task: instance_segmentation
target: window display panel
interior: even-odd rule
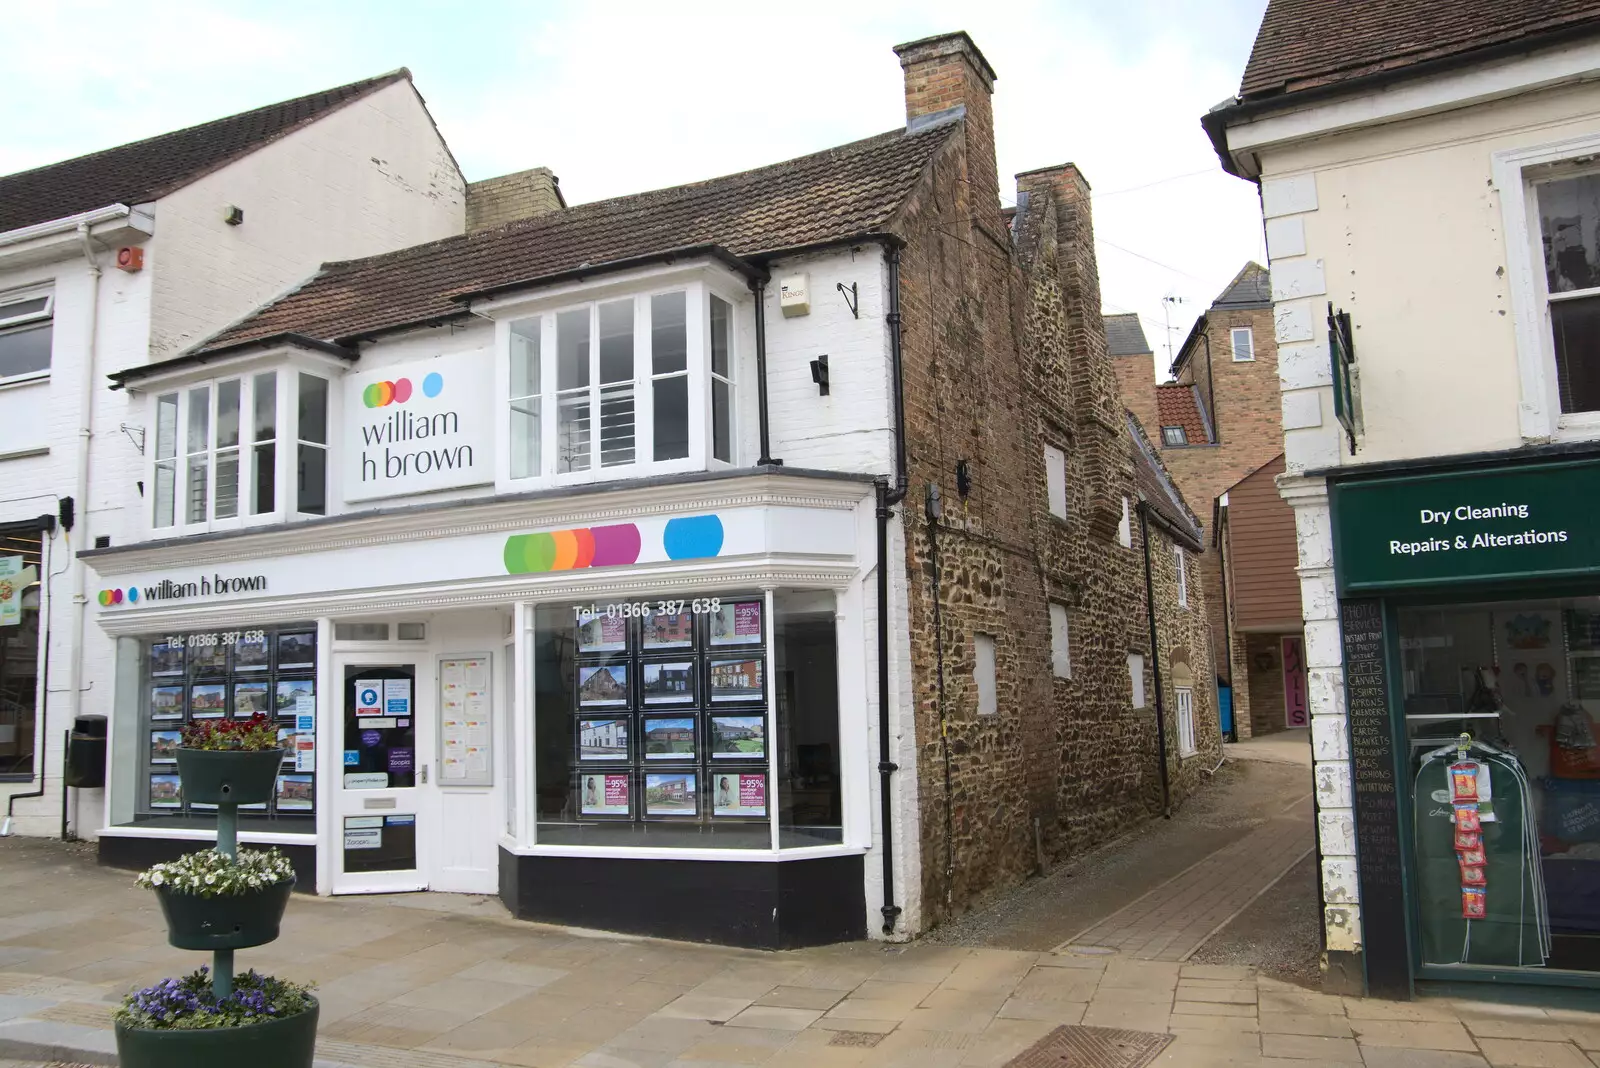
[[[834,595],[824,590],[775,593],[774,681],[777,716],[778,817],[781,847],[790,848],[843,842],[840,760],[840,716]],[[721,725],[722,745],[743,748],[765,745],[765,739],[741,734],[750,727],[738,717],[722,717],[720,713],[713,723]]]
[[[1401,608],[1398,613],[1410,801],[1413,807],[1418,923],[1424,964],[1600,971],[1600,720],[1600,596]]]
[[[764,597],[751,595],[542,607],[536,610],[535,661],[536,776],[539,843],[701,848],[771,849],[766,658],[769,638]]]
[[[141,826],[182,827],[214,825],[215,807],[186,801],[175,759],[185,725],[232,717],[247,718],[259,712],[275,717],[285,755],[273,800],[240,808],[241,828],[315,834],[315,743],[317,639],[315,625],[301,625],[163,635],[145,640],[139,755],[120,752],[113,759],[138,759],[143,765],[133,823]]]

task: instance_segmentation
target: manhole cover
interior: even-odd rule
[[[1144,1068],[1171,1042],[1172,1035],[1114,1029],[1078,1026],[1062,1026],[1049,1033],[1032,1047],[1008,1063],[1006,1068]]]
[[[867,1048],[876,1047],[882,1040],[884,1035],[879,1033],[850,1031],[836,1031],[829,1042],[829,1046]]]

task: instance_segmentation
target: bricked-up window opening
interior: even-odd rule
[[[1143,654],[1129,653],[1127,659],[1131,690],[1131,708],[1136,709],[1142,709],[1146,707],[1145,686],[1145,659]]]
[[[1181,546],[1174,546],[1174,553],[1175,570],[1177,586],[1177,599],[1179,606],[1187,608],[1189,604],[1188,593],[1188,581],[1186,565],[1186,554]]]
[[[763,594],[684,595],[667,602],[632,598],[611,603],[538,607],[535,612],[534,679],[537,840],[540,844],[771,850],[775,841],[780,848],[835,844],[843,840],[835,607],[831,592],[778,591],[773,594],[771,619]]]
[[[996,639],[991,635],[979,633],[974,636],[974,673],[978,702],[978,714],[983,715],[997,715]]]
[[[1067,518],[1066,458],[1063,450],[1047,445],[1043,447],[1044,462],[1047,484],[1048,507],[1051,514],[1060,518]]]
[[[1058,603],[1050,603],[1049,608],[1051,635],[1052,670],[1055,677],[1070,679],[1072,675],[1070,648],[1070,630],[1069,613],[1066,606]]]
[[[1548,308],[1553,336],[1558,390],[1562,414],[1600,410],[1600,174],[1588,174],[1540,182],[1535,185],[1545,268]]]
[[[1128,496],[1122,496],[1121,501],[1121,515],[1118,528],[1118,543],[1124,548],[1132,548],[1132,532],[1130,502]]]
[[[1161,431],[1163,445],[1170,446],[1180,446],[1188,444],[1185,428],[1181,426],[1162,426]]]
[[[0,574],[14,589],[7,605],[0,605],[0,781],[27,781],[33,779],[39,698],[40,577],[42,573],[42,536],[37,533],[20,533],[0,536]],[[8,604],[15,611],[8,616],[3,610]]]
[[[1175,692],[1179,749],[1181,756],[1189,756],[1197,752],[1194,721],[1193,694],[1192,687],[1176,687]]]
[[[1235,362],[1246,362],[1255,360],[1253,348],[1253,330],[1248,327],[1236,327],[1231,330],[1231,341],[1232,357]]]
[[[144,639],[138,730],[127,740],[119,739],[116,760],[137,767],[138,773],[130,784],[136,793],[124,810],[134,812],[132,824],[146,827],[207,828],[215,825],[215,806],[190,802],[184,795],[176,763],[176,751],[184,726],[197,721],[247,718],[259,711],[275,719],[285,756],[271,801],[240,807],[240,829],[315,834],[317,751],[315,747],[318,646],[316,625],[308,623],[267,628],[231,627],[202,632],[169,634]]]
[[[22,376],[39,375],[50,370],[53,333],[53,293],[35,291],[25,293],[13,293],[0,297],[0,380]]]

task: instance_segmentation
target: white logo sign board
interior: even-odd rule
[[[344,382],[344,498],[352,502],[482,484],[493,482],[491,352],[453,354],[350,375]]]

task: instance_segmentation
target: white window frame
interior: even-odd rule
[[[1246,326],[1238,326],[1230,328],[1230,345],[1233,362],[1253,362],[1255,358],[1253,347],[1253,328]],[[1240,334],[1244,334],[1244,344],[1242,350],[1239,341]]]
[[[1049,609],[1051,644],[1052,671],[1056,678],[1072,679],[1070,640],[1070,613],[1067,606],[1058,602],[1049,602]]]
[[[55,294],[53,285],[29,286],[0,295],[0,335],[35,327],[44,322],[53,323],[55,308]],[[44,369],[7,376],[0,376],[0,384],[7,385],[42,380],[50,377],[54,364],[53,341],[54,337],[52,328],[52,341],[51,364]],[[36,300],[42,297],[46,300],[45,308],[37,311],[6,316],[4,310],[6,306]]]
[[[1189,608],[1188,585],[1188,578],[1186,564],[1186,555],[1182,546],[1174,545],[1174,558],[1177,589],[1177,602],[1179,606],[1185,608]]]
[[[973,641],[974,653],[974,667],[973,672],[977,696],[977,711],[980,716],[998,715],[997,686],[997,640],[995,635],[975,632]]]
[[[1043,446],[1043,454],[1047,491],[1047,506],[1051,515],[1061,519],[1068,518],[1067,478],[1066,457],[1065,451],[1049,444]]]
[[[1191,687],[1175,687],[1175,704],[1178,734],[1179,755],[1185,757],[1195,755],[1198,751],[1196,746],[1193,699],[1193,691]]]
[[[497,345],[497,436],[500,440],[498,481],[503,487],[519,489],[591,483],[736,466],[739,456],[738,386],[741,352],[739,297],[728,289],[702,280],[686,280],[551,304],[502,319]],[[634,403],[634,460],[630,463],[601,467],[599,404],[598,306],[620,300],[631,300],[634,312],[634,362],[632,383]],[[651,356],[651,299],[679,291],[686,297],[689,456],[663,460],[654,459],[654,382],[679,374],[654,375]],[[557,321],[560,314],[584,309],[590,313],[590,396],[591,412],[589,465],[585,470],[558,471]],[[510,465],[510,369],[512,324],[539,319],[540,379],[539,384],[540,460],[538,473],[513,478]],[[728,376],[713,375],[711,368],[711,297],[730,306]],[[727,382],[729,389],[729,461],[713,457],[713,378]]]
[[[1140,710],[1145,709],[1147,701],[1145,689],[1145,659],[1142,653],[1130,652],[1127,656],[1127,661],[1130,680],[1131,698],[1131,709]]]
[[[1586,440],[1600,437],[1600,411],[1561,414],[1553,338],[1536,200],[1532,187],[1540,179],[1539,169],[1600,153],[1600,132],[1588,135],[1493,153],[1492,180],[1499,192],[1506,240],[1521,396],[1518,410],[1521,435],[1526,440]]]
[[[1182,425],[1162,425],[1160,429],[1161,435],[1161,446],[1166,447],[1175,447],[1189,445],[1186,430]],[[1182,440],[1168,440],[1168,430],[1175,431]]]
[[[292,362],[242,366],[230,373],[151,386],[147,389],[147,441],[144,468],[146,492],[142,501],[143,525],[151,538],[180,537],[334,514],[339,510],[339,490],[336,482],[337,418],[339,402],[339,380],[325,369]],[[300,442],[298,419],[298,382],[301,374],[321,379],[328,385],[328,441],[323,447],[326,458],[326,502],[324,514],[298,512],[298,457]],[[230,382],[240,382],[239,444],[225,447],[224,451],[238,450],[239,462],[236,515],[229,517],[216,517],[216,425],[218,386]],[[207,389],[207,498],[205,519],[194,522],[187,521],[186,492],[188,422],[193,401],[192,390]],[[156,525],[157,469],[163,462],[158,449],[160,400],[174,394],[178,397],[173,524]],[[276,374],[274,438],[255,440],[254,407],[257,378],[268,373]],[[274,444],[273,470],[274,508],[255,515],[252,510],[258,459],[256,446],[269,440]]]

